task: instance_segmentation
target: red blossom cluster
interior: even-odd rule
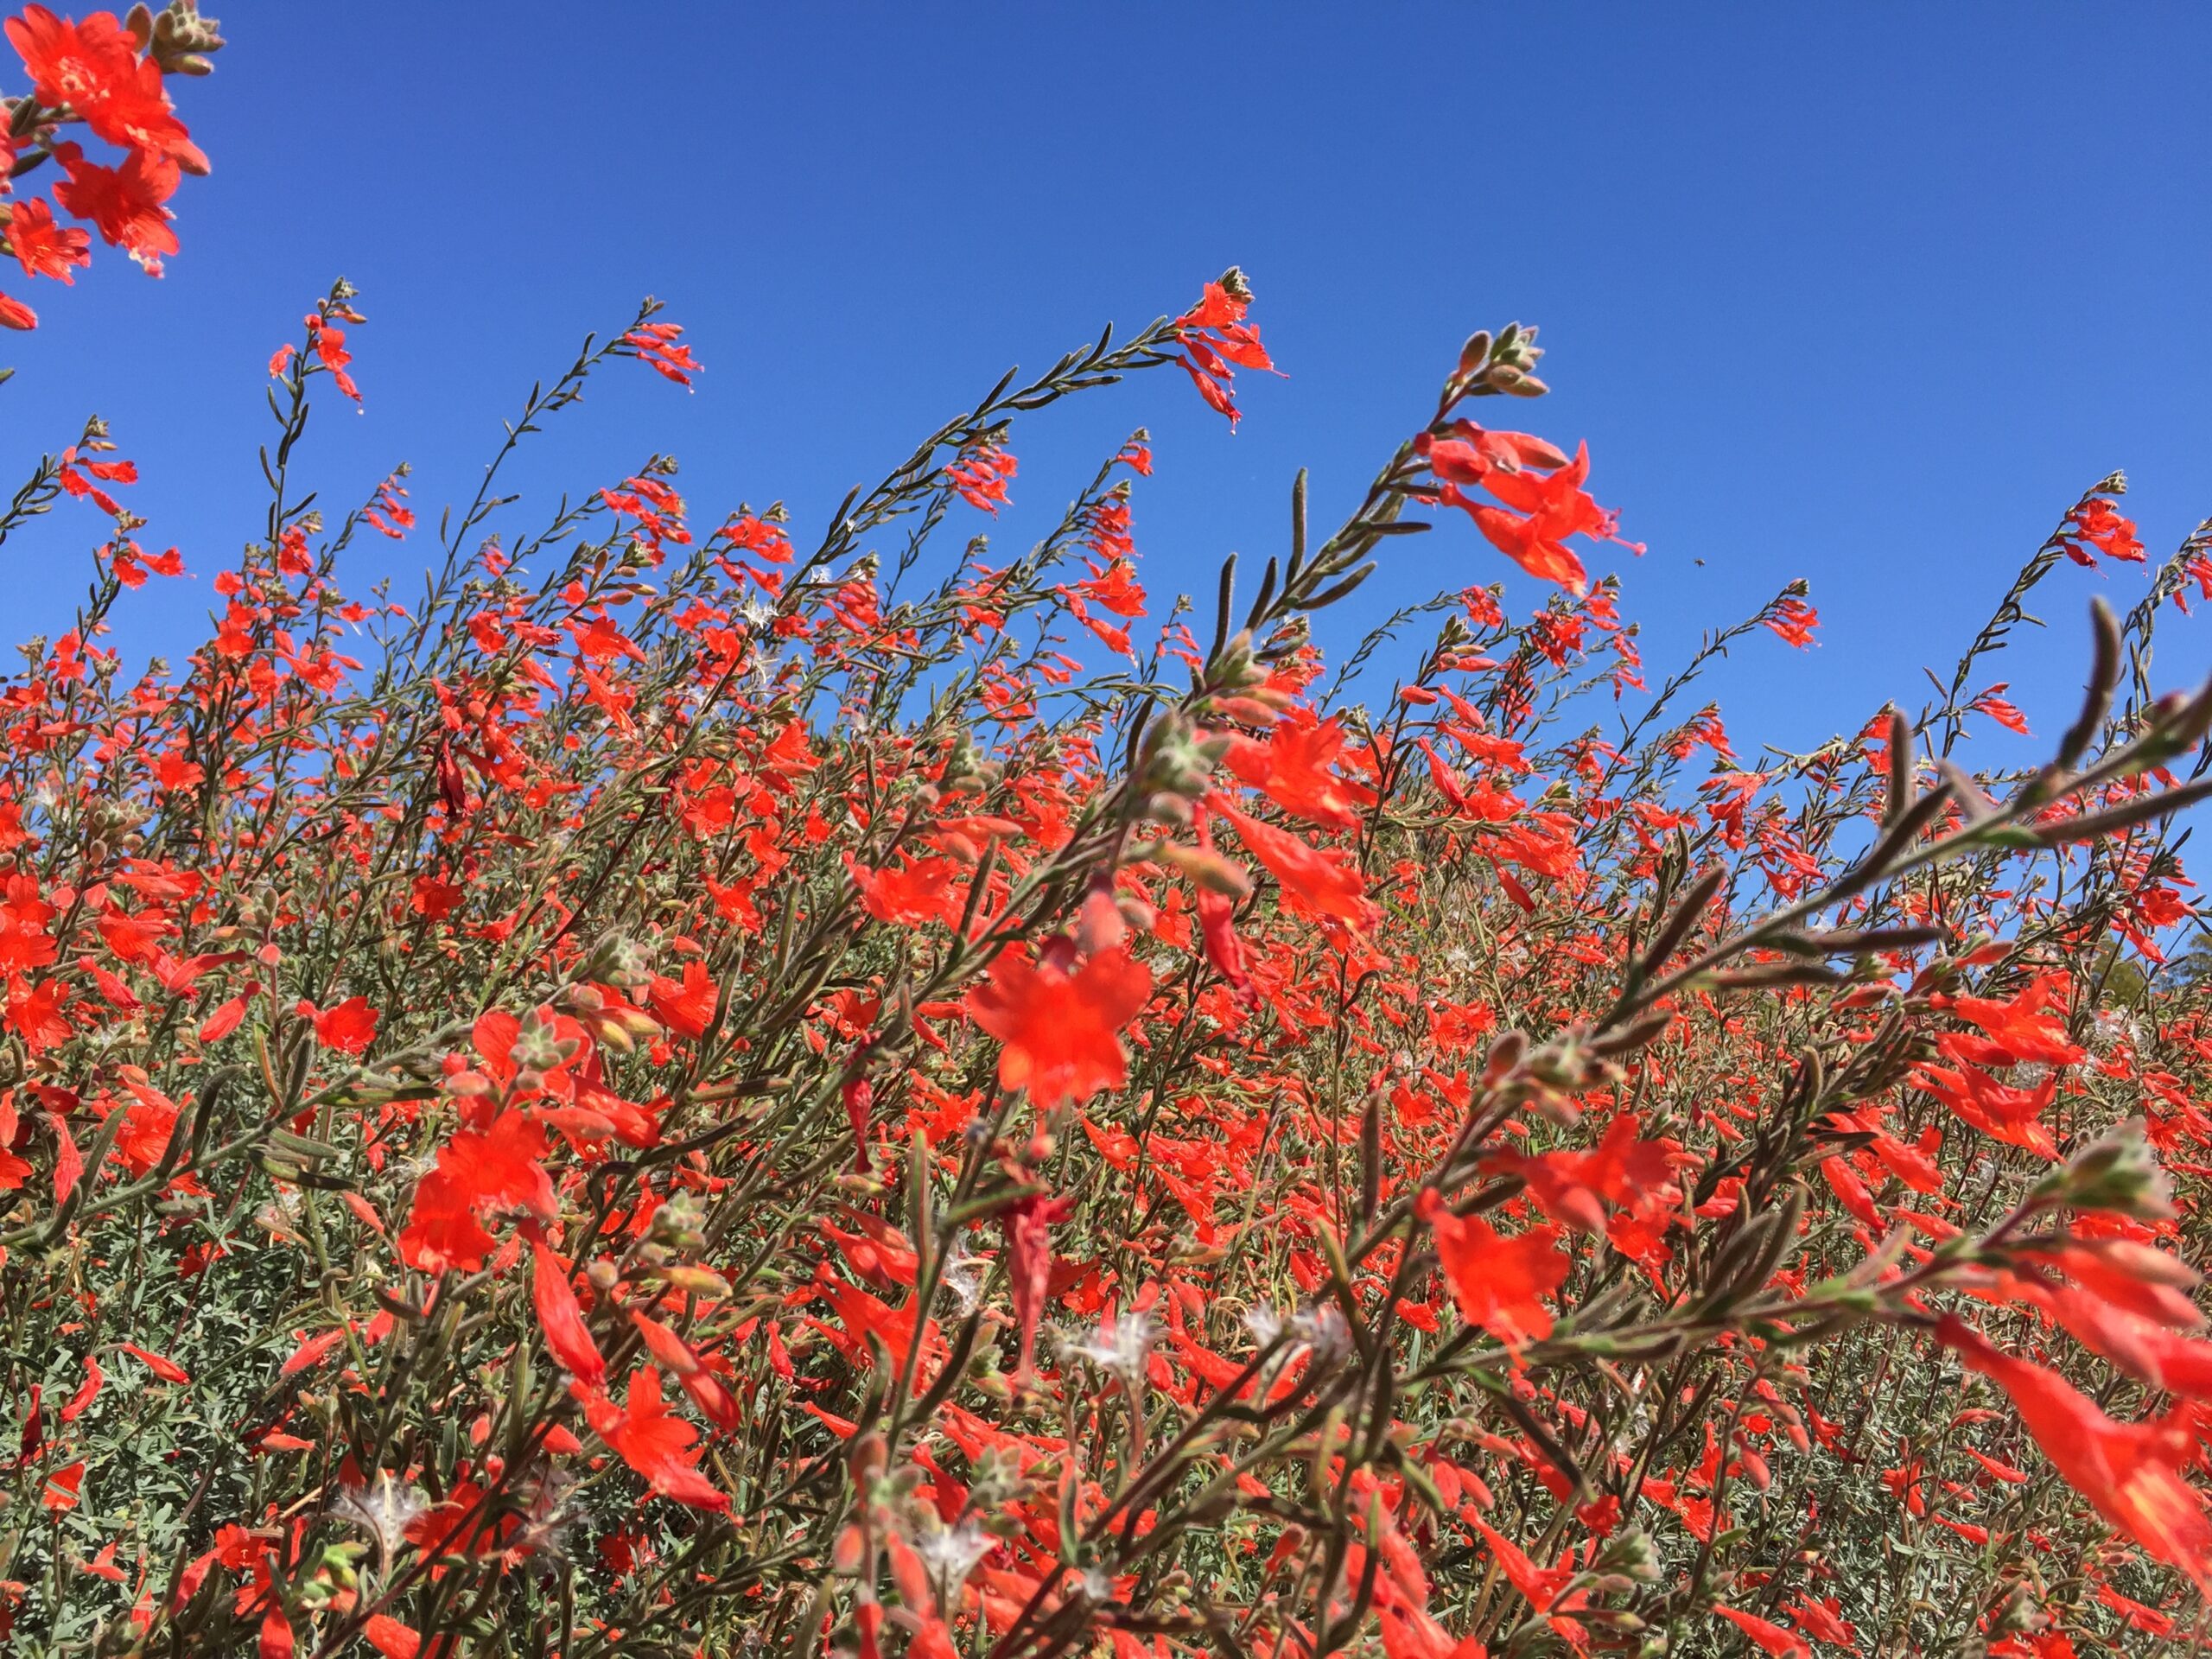
[[[5,22],[5,32],[31,82],[29,93],[5,100],[10,118],[0,141],[10,182],[0,189],[0,245],[16,257],[25,274],[73,283],[73,269],[90,264],[90,232],[60,222],[54,207],[96,229],[106,245],[120,247],[149,275],[161,276],[163,260],[180,249],[168,206],[184,173],[205,175],[209,164],[175,113],[165,86],[168,76],[207,74],[208,55],[222,45],[213,20],[200,16],[194,0],[173,0],[157,15],[142,3],[123,21],[105,10],[73,21],[35,3]],[[39,196],[20,194],[13,183],[51,160],[64,175],[52,188],[53,206]],[[19,300],[0,294],[0,325],[25,330],[37,326],[34,309]],[[81,143],[62,135],[77,125],[122,154],[111,163],[89,158]]]

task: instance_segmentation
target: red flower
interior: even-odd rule
[[[2007,729],[2024,736],[2031,735],[2026,719],[2019,709],[2002,696],[2008,687],[2008,683],[1997,683],[1976,696],[1968,704],[1969,709],[1985,714]]]
[[[607,1395],[594,1390],[583,1395],[586,1412],[594,1431],[657,1491],[686,1504],[717,1511],[728,1510],[730,1500],[696,1470],[696,1428],[668,1411],[663,1401],[660,1371],[647,1365],[632,1376],[624,1407],[618,1409]]]
[[[126,1341],[118,1344],[119,1351],[145,1363],[159,1380],[168,1383],[182,1385],[190,1382],[189,1375],[184,1369],[165,1357],[149,1351],[133,1343]]]
[[[331,1330],[304,1338],[280,1365],[279,1376],[290,1376],[315,1367],[345,1339],[350,1329],[348,1325],[340,1325]]]
[[[1586,588],[1586,573],[1579,558],[1563,544],[1567,537],[1578,533],[1599,540],[1618,540],[1616,516],[1599,507],[1582,488],[1589,469],[1587,445],[1581,446],[1573,461],[1552,468],[1524,454],[1517,458],[1524,464],[1510,468],[1488,462],[1478,446],[1458,446],[1449,440],[1430,443],[1431,468],[1440,480],[1438,500],[1465,510],[1491,543],[1531,574],[1555,582],[1580,596]],[[1503,508],[1477,501],[1465,494],[1452,480],[1470,474],[1504,505]],[[1435,461],[1438,449],[1446,451],[1442,467]],[[1488,434],[1492,439],[1520,435]]]
[[[995,445],[985,444],[974,449],[945,468],[945,477],[957,493],[970,505],[995,515],[1000,505],[1008,502],[1007,486],[1018,470],[1017,457]]]
[[[2030,1150],[2046,1159],[2056,1159],[2058,1147],[2050,1128],[2039,1120],[2054,1101],[2057,1076],[2051,1071],[2032,1088],[2021,1088],[2002,1084],[1976,1066],[1967,1065],[1955,1069],[1928,1065],[1912,1073],[1911,1083],[1941,1100],[1962,1120],[1992,1138]]]
[[[429,1272],[478,1270],[496,1242],[482,1224],[486,1217],[518,1211],[544,1221],[556,1214],[556,1197],[550,1180],[538,1161],[547,1149],[543,1130],[526,1112],[509,1110],[484,1130],[459,1132],[438,1154],[435,1166],[416,1188],[410,1223],[399,1237],[401,1254],[409,1265]]]
[[[1243,738],[1234,744],[1228,756],[1229,767],[1241,781],[1264,791],[1277,805],[1312,823],[1336,829],[1354,829],[1361,811],[1375,804],[1375,791],[1338,774],[1346,737],[1337,718],[1318,721],[1302,710],[1276,726],[1264,742]]]
[[[1180,361],[1208,404],[1227,417],[1233,427],[1242,416],[1235,405],[1232,385],[1236,365],[1278,373],[1259,339],[1258,330],[1244,320],[1252,297],[1240,270],[1232,268],[1220,281],[1205,284],[1200,302],[1176,321],[1175,332],[1185,352]]]
[[[49,1472],[42,1489],[41,1498],[41,1507],[51,1514],[62,1514],[74,1509],[78,1505],[86,1465],[82,1459]]]
[[[1236,899],[1194,874],[1192,886],[1203,947],[1208,961],[1237,998],[1249,1003],[1257,999],[1250,981],[1244,945],[1235,929]],[[1204,855],[1216,856],[1207,810],[1202,803],[1194,811],[1193,818],[1199,849]]]
[[[957,926],[965,903],[965,892],[954,887],[963,866],[949,855],[910,859],[899,868],[870,870],[847,854],[844,861],[869,914],[879,920],[912,927],[938,920],[949,926]]]
[[[1527,469],[1548,471],[1567,467],[1570,457],[1542,438],[1518,432],[1486,430],[1471,422],[1459,421],[1450,429],[1455,435],[1439,439],[1424,433],[1415,439],[1416,449],[1426,454],[1432,472],[1440,480],[1465,485],[1484,486],[1496,473],[1516,473]]]
[[[869,1173],[870,1165],[868,1143],[874,1096],[873,1084],[865,1077],[848,1077],[841,1084],[841,1097],[855,1143],[855,1169],[863,1174]]]
[[[541,1242],[533,1242],[532,1301],[550,1351],[576,1380],[591,1388],[603,1383],[606,1375],[605,1361],[589,1333],[567,1273],[556,1256]]]
[[[0,326],[24,331],[35,329],[37,325],[36,314],[29,306],[4,294],[0,294]]]
[[[2142,1423],[2117,1422],[2057,1374],[1999,1351],[1957,1319],[1946,1316],[1937,1326],[1938,1338],[1958,1353],[1966,1366],[1995,1380],[2011,1397],[2031,1433],[2064,1478],[2111,1523],[2154,1556],[2183,1571],[2204,1592],[2212,1593],[2212,1519],[2208,1519],[2203,1499],[2179,1473],[2195,1454],[2195,1437],[2183,1422],[2169,1417]]]
[[[1764,619],[1764,626],[1792,646],[1802,648],[1810,644],[1812,632],[1819,620],[1816,611],[1802,599],[1788,595],[1776,605],[1771,614]]]
[[[682,326],[671,323],[656,322],[645,324],[622,336],[622,343],[629,346],[632,354],[662,376],[690,389],[690,375],[701,368],[690,346],[678,343]]]
[[[2146,557],[2134,521],[2120,514],[2112,501],[2100,496],[2069,512],[2061,539],[2062,550],[2076,563],[2086,567],[2094,566],[2094,559],[2083,543],[2116,561],[2140,563]]]
[[[297,1005],[300,1015],[313,1021],[318,1042],[323,1046],[355,1057],[364,1052],[376,1034],[379,1016],[362,996],[354,995],[326,1010],[317,1010],[313,1004],[303,1001]]]
[[[1754,1614],[1725,1605],[1714,1605],[1713,1612],[1740,1628],[1763,1652],[1791,1659],[1812,1659],[1812,1649],[1805,1641],[1784,1627]]]
[[[1538,1298],[1556,1289],[1565,1277],[1570,1262],[1555,1246],[1557,1230],[1541,1227],[1512,1236],[1502,1236],[1478,1217],[1456,1217],[1444,1206],[1439,1195],[1431,1188],[1421,1194],[1420,1213],[1432,1227],[1445,1274],[1463,1317],[1510,1344],[1549,1335],[1553,1318]]]
[[[4,24],[8,38],[22,57],[40,102],[49,107],[67,105],[85,118],[91,130],[105,142],[181,161],[199,173],[207,166],[168,103],[159,65],[139,55],[137,41],[109,11],[92,13],[80,22],[60,19],[48,8],[34,4]]]
[[[1000,1082],[1007,1090],[1026,1089],[1037,1107],[1047,1110],[1067,1100],[1085,1101],[1103,1089],[1118,1089],[1127,1082],[1127,1057],[1118,1034],[1136,1015],[1152,994],[1151,973],[1119,946],[1098,953],[1071,975],[1049,958],[1032,963],[1004,952],[993,963],[988,982],[969,992],[965,1006],[980,1027],[1004,1045],[999,1064]]]
[[[1580,1232],[1597,1232],[1604,1228],[1608,1207],[1631,1206],[1667,1183],[1671,1169],[1666,1142],[1638,1140],[1639,1119],[1632,1113],[1614,1118],[1599,1146],[1586,1152],[1554,1151],[1531,1157],[1507,1150],[1483,1160],[1483,1171],[1520,1176],[1546,1213]]]
[[[58,278],[67,284],[74,283],[70,267],[90,265],[89,234],[79,229],[60,226],[43,199],[29,198],[16,203],[5,226],[8,242],[27,274]]]
[[[120,168],[108,168],[85,161],[79,145],[67,143],[54,145],[54,154],[69,176],[53,190],[57,201],[73,216],[93,223],[109,245],[121,246],[150,274],[159,275],[162,257],[177,252],[179,243],[170,226],[172,216],[162,205],[175,194],[179,176],[176,163],[150,152],[133,151]]]
[[[104,1385],[105,1375],[94,1355],[87,1354],[83,1360],[84,1377],[78,1389],[58,1412],[59,1420],[65,1425],[73,1422],[94,1402]]]
[[[1030,1195],[1010,1206],[1001,1216],[1007,1255],[1008,1281],[1014,1307],[1020,1343],[1018,1374],[1027,1376],[1032,1368],[1036,1332],[1049,1288],[1052,1258],[1049,1241],[1051,1227],[1073,1214],[1076,1206],[1071,1198]]]
[[[265,1610],[260,1626],[257,1648],[257,1659],[291,1659],[295,1652],[295,1637],[280,1603],[272,1599]]]
[[[372,1615],[363,1627],[363,1638],[385,1659],[416,1659],[423,1644],[419,1634],[411,1627],[391,1617],[381,1613]]]
[[[353,360],[352,353],[345,347],[346,331],[319,312],[310,314],[303,320],[320,365],[330,373],[341,393],[358,404],[362,400],[359,388],[346,367]],[[361,319],[345,312],[354,321]]]
[[[671,1032],[696,1041],[703,1038],[715,1016],[718,997],[717,989],[703,963],[696,957],[686,963],[682,981],[656,976],[651,983],[649,1002],[653,1015]]]
[[[1317,849],[1286,831],[1241,812],[1217,794],[1209,798],[1208,806],[1228,819],[1251,851],[1275,878],[1292,912],[1340,925],[1356,934],[1363,932],[1380,918],[1380,910],[1366,895],[1363,881],[1351,855],[1342,849]]]

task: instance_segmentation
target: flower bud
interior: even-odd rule
[[[2142,1220],[2169,1219],[2175,1215],[2170,1182],[2145,1138],[2139,1121],[2130,1121],[2076,1154],[2068,1165],[2045,1177],[2029,1193],[2028,1203],[2037,1207],[2069,1206],[2082,1210],[2114,1213]]]

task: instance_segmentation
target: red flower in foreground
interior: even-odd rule
[[[47,7],[33,4],[4,24],[6,34],[23,60],[40,102],[50,107],[68,105],[104,142],[180,159],[204,172],[207,165],[168,105],[159,65],[139,55],[138,42],[110,11],[95,12],[80,22],[59,18]]]
[[[993,963],[988,982],[969,992],[965,1004],[979,1027],[1004,1044],[998,1069],[1001,1086],[1026,1090],[1039,1108],[1048,1109],[1068,1099],[1086,1100],[1102,1090],[1121,1088],[1128,1079],[1127,1057],[1118,1033],[1134,1019],[1152,994],[1152,974],[1119,946],[1100,952],[1071,975],[1050,960],[1027,962],[1009,951]]]
[[[93,223],[107,244],[121,246],[151,274],[159,274],[162,257],[176,253],[180,245],[170,226],[172,216],[163,205],[175,193],[180,178],[175,162],[147,152],[133,151],[120,167],[109,168],[84,160],[80,147],[67,142],[54,146],[54,153],[68,176],[53,190],[56,200],[73,216]]]
[[[1556,1248],[1557,1230],[1543,1226],[1511,1236],[1502,1236],[1478,1217],[1453,1216],[1433,1189],[1423,1192],[1419,1205],[1421,1217],[1431,1225],[1445,1275],[1463,1316],[1510,1344],[1544,1338],[1552,1331],[1552,1315],[1538,1299],[1557,1289],[1568,1270],[1568,1257]]]
[[[2184,1423],[2168,1417],[2139,1424],[2117,1421],[2056,1373],[2001,1352],[1955,1318],[1946,1317],[1936,1329],[1939,1339],[1956,1352],[1967,1367],[1994,1380],[2009,1394],[2024,1424],[2063,1477],[2111,1523],[2149,1553],[2186,1573],[2203,1592],[2212,1593],[2212,1525],[2202,1498],[2179,1472],[2194,1456],[2195,1438]]]
[[[532,1288],[534,1306],[550,1351],[580,1382],[593,1388],[603,1383],[606,1375],[606,1363],[588,1330],[567,1272],[553,1252],[542,1243],[532,1243]]]
[[[1210,797],[1207,804],[1230,822],[1254,855],[1276,879],[1292,911],[1362,934],[1380,918],[1380,910],[1366,895],[1364,885],[1352,855],[1341,849],[1317,849],[1288,832],[1243,813],[1218,794]]]
[[[428,1272],[478,1270],[497,1242],[482,1224],[492,1215],[520,1211],[540,1219],[551,1219],[556,1202],[551,1182],[538,1160],[547,1151],[543,1129],[526,1113],[509,1110],[484,1130],[460,1132],[439,1152],[435,1166],[417,1186],[410,1221],[399,1237],[402,1256],[410,1265]]]
[[[66,284],[74,283],[71,267],[90,264],[89,236],[83,231],[58,226],[48,206],[39,198],[29,198],[15,203],[5,227],[8,242],[27,274],[58,278]]]
[[[624,1406],[619,1409],[607,1395],[593,1389],[583,1395],[587,1416],[594,1432],[658,1492],[691,1506],[720,1511],[728,1509],[729,1499],[697,1471],[696,1430],[687,1421],[669,1413],[663,1399],[660,1371],[648,1365],[632,1376]]]
[[[353,995],[325,1010],[317,1010],[313,1004],[303,1001],[297,1006],[301,1017],[312,1020],[319,1044],[350,1056],[359,1056],[374,1039],[380,1017],[362,995]]]

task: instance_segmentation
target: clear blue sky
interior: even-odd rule
[[[1137,536],[1156,586],[1204,583],[1223,551],[1280,549],[1292,471],[1313,467],[1319,514],[1341,510],[1382,454],[1418,420],[1466,332],[1514,318],[1541,323],[1554,396],[1527,412],[1535,430],[1592,445],[1595,492],[1652,550],[1624,572],[1654,673],[1795,575],[1812,579],[1825,645],[1801,656],[1764,638],[1724,683],[1739,735],[1801,744],[1924,689],[1921,664],[1947,664],[2067,502],[2107,468],[2126,467],[2154,560],[2212,507],[2209,13],[2197,6],[992,6],[317,5],[211,0],[232,40],[212,80],[181,86],[183,111],[216,168],[178,198],[182,253],[157,283],[111,253],[70,292],[38,284],[44,328],[3,342],[21,373],[0,395],[11,454],[60,443],[96,409],[147,473],[134,501],[199,573],[138,596],[121,639],[135,651],[188,644],[211,598],[206,579],[257,529],[264,361],[334,274],[359,283],[372,324],[357,336],[365,414],[327,408],[310,437],[308,471],[341,505],[404,457],[424,516],[472,484],[529,382],[652,291],[687,326],[709,370],[691,397],[635,369],[608,377],[521,475],[535,487],[606,482],[653,448],[677,452],[697,514],[786,498],[804,531],[1016,360],[1036,368],[1111,318],[1133,326],[1180,305],[1232,260],[1251,273],[1265,337],[1292,378],[1251,381],[1236,437],[1170,371],[1031,422],[1001,546],[1027,543],[1129,427],[1153,427],[1160,470],[1137,499]],[[3,613],[12,639],[60,616],[97,526],[80,513],[10,543]],[[2039,732],[2054,732],[2078,683],[2088,576],[2069,570],[2047,608],[2065,635],[2007,667]],[[1506,569],[1463,524],[1402,547],[1366,608]],[[347,581],[420,569],[428,550],[378,543]],[[2202,673],[2206,635],[2171,635],[2160,678]],[[2141,576],[2116,569],[2109,590],[2132,602]]]

